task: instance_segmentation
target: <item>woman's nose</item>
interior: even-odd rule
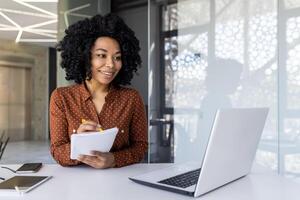
[[[114,65],[113,58],[109,58],[109,56],[106,60],[106,66],[110,68],[113,68]]]

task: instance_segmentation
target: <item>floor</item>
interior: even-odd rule
[[[46,164],[51,163],[56,163],[53,159],[50,153],[49,148],[49,142],[47,141],[20,141],[18,142],[9,142],[4,152],[1,160],[0,161],[1,164],[16,164],[30,162],[41,162]]]

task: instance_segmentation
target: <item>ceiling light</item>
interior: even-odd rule
[[[57,42],[57,39],[20,39],[19,42]]]
[[[90,6],[89,2],[88,4],[83,5],[78,7],[73,8],[69,10],[67,10],[64,12],[63,13],[65,21],[65,24],[67,28],[69,25],[68,16],[66,16],[71,14],[69,13],[73,13],[72,12],[80,10]]]
[[[35,31],[34,29],[32,30],[28,29],[24,29],[24,32],[27,32],[39,35],[46,36],[52,38],[56,38],[56,35],[46,33]]]
[[[33,2],[42,3],[46,3],[51,2],[56,3],[59,1],[57,0],[21,0],[19,1],[26,2]]]
[[[57,22],[57,19],[53,20],[52,20],[40,23],[28,26],[24,27],[25,28],[34,28],[47,25],[52,24]]]
[[[21,29],[21,27],[15,22],[2,12],[0,12],[0,15],[4,17],[6,20],[10,22],[18,28]]]
[[[20,0],[12,0],[15,2],[23,5],[33,9],[49,15],[52,16],[57,17],[57,15],[53,13],[52,13],[40,8],[27,3]]]
[[[57,24],[57,17],[58,17],[57,13],[48,11],[46,6],[44,9],[39,7],[40,4],[33,4],[36,3],[54,3],[53,5],[57,4],[58,0],[10,0],[25,7],[23,8],[28,8],[32,9],[32,12],[28,11],[28,9],[24,9],[20,8],[16,10],[10,8],[6,8],[1,6],[0,11],[0,18],[2,18],[6,21],[0,24],[0,31],[6,32],[11,31],[17,35],[15,39],[15,43],[22,42],[32,42],[39,43],[43,42],[48,43],[57,43],[57,31],[54,24]],[[15,21],[14,15],[22,18],[30,18],[35,17],[40,18],[39,23],[36,23],[28,25],[22,25],[23,22]],[[25,39],[22,38],[25,33],[26,33],[27,38]],[[45,36],[43,37],[35,38],[37,37],[35,35]],[[54,30],[50,29],[54,26]]]
[[[17,44],[19,42],[23,31],[21,30],[19,30],[17,37],[15,41]]]
[[[50,18],[57,18],[57,16],[52,16],[51,14],[51,16],[48,14],[44,14],[29,12],[22,11],[18,10],[14,10],[2,8],[0,8],[0,12],[1,11],[9,13],[19,14],[33,16],[39,17]]]

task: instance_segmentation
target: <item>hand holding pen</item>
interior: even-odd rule
[[[76,132],[78,133],[87,132],[94,131],[98,131],[102,132],[103,131],[100,124],[97,124],[96,122],[88,120],[82,119],[81,123]]]
[[[92,167],[101,169],[113,167],[115,166],[115,159],[113,154],[109,152],[107,152],[91,151],[92,155],[81,155],[76,159],[79,161],[88,165]],[[91,131],[99,131],[100,133],[104,130],[101,127],[101,125],[96,123],[96,122],[83,119],[82,119],[81,123],[78,129],[77,128],[77,133],[79,133]]]

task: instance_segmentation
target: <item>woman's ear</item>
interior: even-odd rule
[[[85,80],[91,80],[92,76],[91,67],[85,67],[86,71],[85,76]]]

